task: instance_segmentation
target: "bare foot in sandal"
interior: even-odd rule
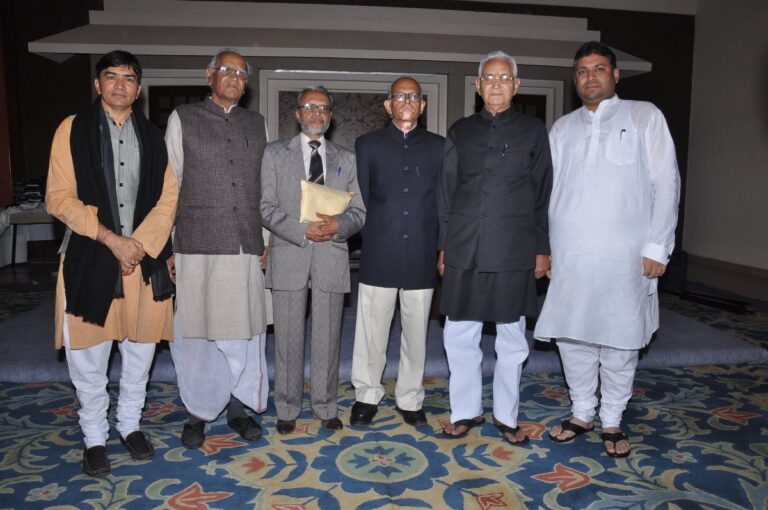
[[[602,428],[601,438],[603,439],[605,452],[611,457],[625,457],[629,455],[631,448],[627,435],[621,431],[619,427]]]
[[[479,426],[485,423],[485,417],[479,416],[472,419],[464,419],[447,425],[442,431],[443,436],[455,439],[465,437],[472,428]]]
[[[499,421],[494,416],[493,421],[494,425],[499,431],[506,442],[514,446],[521,446],[528,443],[529,439],[519,426],[511,427]]]
[[[580,435],[592,430],[594,428],[594,424],[585,422],[572,416],[570,419],[564,421],[559,425],[552,427],[549,432],[549,436],[553,441],[562,443],[571,441],[571,440]]]

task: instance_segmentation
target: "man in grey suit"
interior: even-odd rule
[[[261,212],[264,226],[272,232],[265,284],[273,291],[274,325],[276,341],[275,382],[274,398],[278,416],[277,433],[288,434],[294,430],[301,410],[303,390],[305,323],[308,288],[312,288],[311,323],[311,408],[324,427],[335,431],[344,427],[337,415],[337,394],[340,330],[344,293],[350,292],[347,239],[361,229],[365,218],[365,208],[359,192],[354,153],[328,141],[323,137],[330,124],[333,104],[332,97],[323,86],[314,86],[299,93],[295,114],[303,132],[289,140],[279,140],[268,145],[263,155]],[[343,214],[332,216],[319,214],[320,221],[301,223],[299,219],[301,198],[300,183],[303,179],[354,193],[351,203]]]

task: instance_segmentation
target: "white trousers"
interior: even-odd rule
[[[449,393],[451,412],[451,422],[477,417],[483,415],[482,396],[482,363],[483,355],[480,345],[483,323],[479,321],[453,321],[446,316],[444,332],[444,345],[446,350],[450,372]],[[528,356],[529,348],[525,333],[525,319],[523,315],[517,323],[496,323],[497,332],[495,347],[497,359],[494,371],[493,388],[493,414],[501,422],[511,427],[517,426],[517,418],[519,406],[519,389],[522,365]]]
[[[557,342],[572,403],[572,416],[589,424],[593,421],[598,400],[597,393],[599,376],[600,382],[600,419],[602,428],[620,427],[622,415],[632,394],[632,388],[639,356],[639,350],[625,350],[563,338],[558,338]]]
[[[110,401],[107,389],[108,380],[107,373],[113,342],[106,341],[94,346],[82,349],[71,349],[68,327],[67,314],[64,314],[63,329],[63,338],[70,377],[75,388],[80,405],[78,414],[86,448],[106,444],[109,433],[109,425],[107,415]],[[140,429],[140,421],[145,403],[147,382],[156,347],[156,343],[139,343],[126,339],[118,344],[122,360],[122,368],[120,377],[116,428],[123,438]]]
[[[215,420],[230,402],[230,396],[234,396],[246,406],[258,413],[266,411],[269,386],[266,357],[265,355],[266,333],[256,335],[249,339],[231,340],[213,340],[181,337],[180,321],[174,320],[175,339],[170,345],[181,398],[188,412],[192,415],[209,422]]]
[[[400,301],[401,334],[398,372],[395,390],[396,405],[401,409],[412,411],[421,409],[424,398],[423,377],[426,354],[426,339],[430,308],[434,289],[409,290],[372,286],[360,283],[358,289],[358,300],[356,326],[351,374],[351,383],[355,387],[356,401],[377,405],[385,395],[382,378],[387,359],[387,349],[390,330],[398,296]]]

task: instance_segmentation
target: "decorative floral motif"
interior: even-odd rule
[[[170,497],[167,502],[169,507],[174,509],[195,510],[203,510],[209,508],[207,503],[219,501],[229,498],[233,494],[228,492],[205,492],[197,481]]]
[[[42,487],[31,489],[25,499],[26,502],[49,501],[53,501],[61,494],[67,490],[66,487],[61,487],[56,483],[51,483]]]
[[[676,464],[690,463],[694,463],[698,462],[691,453],[687,452],[682,452],[674,449],[662,454],[662,457],[668,459]]]
[[[320,481],[326,483],[341,483],[344,491],[356,493],[365,492],[371,489],[382,495],[401,495],[406,488],[419,491],[430,489],[433,485],[433,480],[449,474],[444,466],[449,460],[448,456],[439,452],[437,444],[429,440],[418,440],[412,435],[399,435],[388,437],[379,433],[367,433],[361,438],[349,436],[343,437],[338,445],[328,445],[320,448],[318,457],[311,464],[312,468],[321,470]]]
[[[533,478],[546,482],[558,484],[558,489],[562,492],[566,492],[586,486],[590,483],[590,476],[586,474],[558,463],[554,467],[554,471],[534,476]]]

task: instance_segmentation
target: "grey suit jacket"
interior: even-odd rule
[[[306,177],[300,143],[301,135],[288,140],[278,140],[267,145],[263,156],[261,172],[262,186],[261,211],[263,225],[272,232],[266,276],[266,287],[278,290],[300,290],[306,286],[309,278],[311,265],[315,264],[316,272],[311,284],[326,292],[350,292],[350,281],[347,239],[362,228],[365,218],[365,207],[360,195],[354,153],[326,140],[326,167],[325,184],[331,187],[356,193],[344,214],[336,216],[339,228],[338,233],[331,242],[311,243],[303,236],[308,226],[299,222],[301,194],[300,181]]]

